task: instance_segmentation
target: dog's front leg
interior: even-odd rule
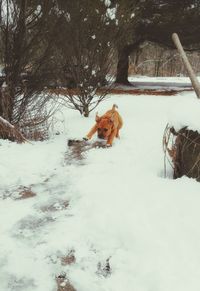
[[[88,138],[86,139],[91,139],[94,134],[96,133],[97,129],[98,129],[97,124],[95,124],[86,136]]]
[[[107,145],[110,146],[112,146],[113,141],[115,136],[116,136],[117,132],[117,129],[114,129],[111,133],[107,141]]]

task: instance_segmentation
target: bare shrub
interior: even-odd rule
[[[44,108],[49,100],[45,94],[39,99],[37,97],[51,81],[55,79],[56,71],[51,68],[54,66],[54,60],[52,57],[54,33],[56,25],[58,25],[58,19],[55,13],[53,1],[38,1],[23,0],[19,1],[11,0],[4,0],[0,2],[1,7],[0,37],[1,41],[0,48],[0,54],[1,62],[4,67],[0,92],[0,116],[17,126],[21,127],[30,111],[33,118],[37,118],[38,112],[34,117],[32,112],[36,112],[36,102],[37,108],[41,111],[42,107]],[[42,115],[46,121],[47,116]],[[33,103],[35,109],[32,111]],[[33,122],[31,126],[36,123]],[[40,120],[41,123],[41,115]]]
[[[27,139],[32,140],[39,140],[41,141],[46,139],[49,138],[49,129],[51,125],[51,118],[57,110],[59,106],[57,99],[55,95],[43,92],[43,93],[36,96],[34,96],[33,102],[27,106],[26,110],[23,115],[23,117],[19,122],[19,126],[21,130],[21,131]]]
[[[76,87],[76,91],[72,90],[68,90],[63,99],[69,108],[77,110],[82,114],[87,117],[92,110],[102,101],[104,100],[107,93],[106,89],[97,95],[96,93],[99,88],[108,84],[110,84],[112,77],[109,75],[113,62],[115,51],[112,44],[113,36],[113,28],[114,22],[112,14],[115,11],[110,11],[104,2],[95,0],[95,1],[90,2],[86,0],[78,0],[74,2],[66,1],[66,6],[62,6],[63,10],[63,32],[60,39],[58,41],[58,46],[61,51],[61,61],[63,64],[63,79],[71,78],[72,81],[70,85]]]

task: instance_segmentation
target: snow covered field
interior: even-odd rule
[[[80,116],[78,112],[65,109],[58,116],[59,121],[53,130],[59,130],[62,134],[52,137],[49,141],[20,145],[5,141],[0,141],[0,221],[0,291],[56,291],[57,287],[55,277],[64,273],[77,291],[195,291],[200,289],[200,232],[199,228],[200,214],[200,183],[186,177],[176,180],[171,179],[172,171],[168,167],[168,178],[162,177],[164,168],[162,146],[163,131],[167,123],[171,122],[178,127],[189,124],[191,128],[200,129],[200,105],[194,94],[190,92],[168,97],[164,96],[133,95],[113,95],[98,107],[99,114],[103,114],[114,103],[118,104],[120,112],[124,120],[124,126],[121,131],[121,140],[116,140],[112,148],[104,149],[92,149],[85,154],[85,159],[80,162],[68,163],[66,158],[68,151],[67,138],[83,138],[93,124],[95,112],[87,119]],[[20,186],[30,188],[37,196],[25,199],[18,199]],[[63,265],[63,258],[71,252],[75,257],[75,262]],[[107,259],[111,269],[109,275],[104,271]]]

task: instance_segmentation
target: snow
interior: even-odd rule
[[[173,107],[171,108],[169,114],[169,124],[174,126],[176,130],[178,130],[187,125],[189,129],[196,130],[200,131],[199,117],[200,113],[200,101],[195,95],[190,93],[179,97],[179,108],[177,104],[177,108]],[[191,96],[190,97],[189,99],[187,95]]]
[[[107,8],[108,7],[111,5],[111,1],[109,0],[105,0],[105,4]]]
[[[53,136],[49,141],[28,143],[22,145],[0,140],[0,217],[1,221],[0,236],[0,291],[57,291],[55,277],[64,272],[77,291],[122,291],[148,291],[152,290],[163,291],[178,291],[199,290],[200,262],[199,264],[200,242],[199,222],[200,218],[199,207],[200,202],[199,185],[195,180],[184,177],[176,180],[171,180],[172,170],[168,167],[167,178],[163,178],[163,167],[162,136],[167,123],[171,123],[179,127],[187,125],[191,128],[199,129],[200,106],[194,92],[185,92],[175,96],[113,95],[98,106],[99,115],[112,107],[113,102],[117,104],[124,121],[120,140],[115,140],[113,147],[108,149],[92,149],[85,154],[85,159],[79,162],[68,162],[65,158],[68,151],[67,138],[82,138],[94,123],[95,112],[87,119],[79,115],[79,113],[65,108],[58,118],[64,117],[62,121],[55,124],[54,131],[61,134]],[[30,188],[37,195],[28,199],[15,200],[18,190],[21,186]],[[61,258],[73,250],[77,261],[67,266],[61,265]],[[104,266],[108,258],[112,272],[108,275],[98,272],[98,265]],[[62,207],[65,201],[69,202],[69,207]]]
[[[114,20],[116,18],[116,14],[117,10],[116,7],[112,7],[114,8],[107,8],[106,14],[109,19]]]
[[[155,83],[165,82],[182,83],[191,84],[189,77],[158,77],[153,77],[138,75],[136,76],[131,76],[129,77],[129,81],[132,82],[136,81],[141,80],[145,82],[155,82]],[[200,81],[200,78],[197,79]],[[156,79],[156,82],[155,81]]]
[[[132,13],[130,17],[131,19],[135,17],[135,13]]]

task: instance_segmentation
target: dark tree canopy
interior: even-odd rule
[[[170,48],[174,48],[171,38],[172,33],[174,32],[178,33],[183,44],[188,49],[194,49],[199,48],[200,36],[199,38],[200,24],[200,1],[194,0],[180,0],[176,1],[170,0],[140,0],[132,9],[137,11],[136,19],[132,28],[132,41],[125,43],[123,47],[118,48],[119,54],[117,78],[116,82],[123,83],[128,82],[128,57],[139,45],[145,41],[150,41]],[[118,1],[119,4],[122,1]],[[130,0],[130,2],[135,2]]]
[[[128,83],[128,77],[129,55],[146,41],[153,42],[174,49],[171,36],[174,31],[178,34],[185,48],[192,50],[200,48],[199,40],[200,22],[200,0],[194,0],[72,0],[0,0],[0,61],[4,69],[6,88],[1,86],[0,95],[0,115],[11,122],[17,124],[32,101],[34,94],[38,93],[51,84],[62,84],[67,80],[69,86],[75,86],[79,89],[81,102],[80,112],[85,111],[86,116],[88,110],[87,106],[93,102],[96,91],[104,83],[113,59],[113,51],[118,51],[118,60],[116,82],[121,83]]]

